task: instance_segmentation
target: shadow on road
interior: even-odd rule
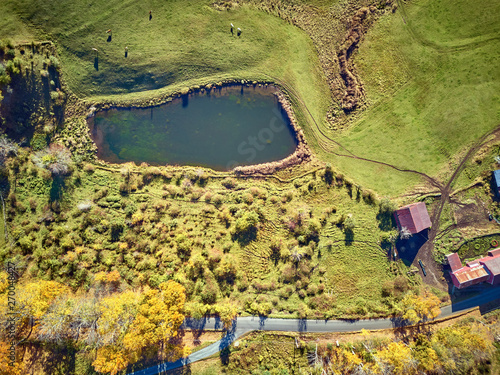
[[[305,319],[300,319],[298,323],[298,331],[301,332],[307,332],[307,320]]]
[[[229,363],[229,359],[231,351],[230,348],[231,343],[234,341],[236,332],[236,322],[235,319],[232,323],[231,328],[226,331],[225,335],[221,340],[219,346],[220,353],[219,355],[222,365],[227,366]]]

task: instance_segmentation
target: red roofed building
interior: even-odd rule
[[[448,262],[451,268],[450,276],[454,285],[459,289],[478,284],[483,282],[487,282],[493,285],[500,285],[500,248],[488,252],[488,256],[483,258],[468,262],[466,266],[462,267],[458,254],[454,253],[447,255]]]
[[[484,266],[478,263],[476,263],[471,266],[466,266],[456,271],[451,273],[451,278],[454,285],[459,289],[465,288],[474,285],[481,283],[488,280],[489,275]]]
[[[425,203],[421,202],[417,202],[403,207],[394,212],[394,216],[399,229],[406,228],[411,234],[415,234],[420,232],[426,229],[431,227],[431,222]]]
[[[488,256],[477,260],[481,264],[485,267],[488,272],[489,276],[487,282],[493,285],[500,285],[500,248],[493,250],[488,252]]]
[[[459,257],[457,253],[453,253],[446,256],[452,272],[454,272],[458,270],[463,267]]]

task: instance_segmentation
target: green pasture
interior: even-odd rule
[[[433,176],[439,174],[456,154],[472,145],[474,141],[500,124],[500,41],[498,37],[500,5],[497,1],[487,1],[479,5],[468,1],[418,1],[402,3],[396,13],[385,16],[376,23],[366,36],[354,60],[365,86],[369,106],[337,140],[358,156],[385,162],[406,169],[413,169]],[[398,173],[388,168],[378,168],[372,164],[339,157],[331,159],[359,182],[385,194],[397,194],[418,181],[414,174]]]

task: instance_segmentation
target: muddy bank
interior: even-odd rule
[[[277,92],[276,95],[283,109],[287,114],[290,121],[290,125],[294,130],[298,144],[294,153],[281,160],[267,163],[245,166],[239,166],[234,168],[234,172],[239,175],[266,174],[272,174],[279,170],[303,163],[304,162],[310,160],[312,155],[302,130],[299,126],[295,117],[292,106],[286,97],[282,92]]]

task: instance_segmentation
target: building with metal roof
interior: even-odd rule
[[[455,287],[461,289],[484,282],[494,285],[500,285],[500,248],[498,248],[488,252],[488,256],[473,261],[467,262],[466,266],[462,266],[459,256],[455,252],[446,256],[451,269],[450,276]]]
[[[500,248],[499,248],[492,251],[488,252],[488,256],[477,260],[481,264],[485,267],[489,275],[487,282],[493,285],[500,285]]]
[[[402,207],[396,211],[395,211],[394,215],[397,225],[399,229],[406,228],[411,234],[415,234],[420,232],[426,229],[431,227],[431,222],[425,203],[419,202]]]
[[[463,267],[463,266],[457,253],[451,253],[446,256],[452,272],[454,272],[458,270]]]
[[[495,193],[497,197],[500,197],[500,168],[499,170],[495,170],[493,173],[493,182]]]

